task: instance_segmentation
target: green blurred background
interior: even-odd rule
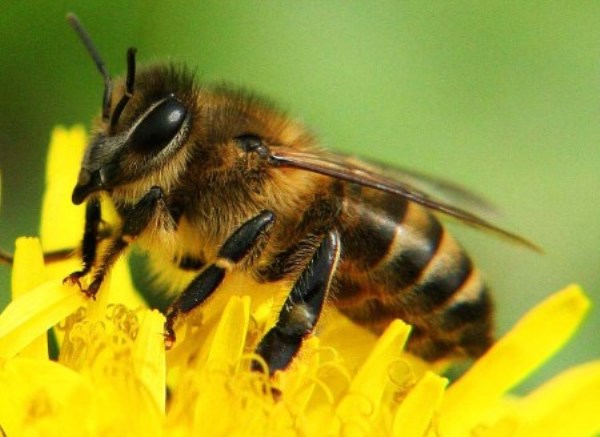
[[[126,47],[136,45],[140,61],[172,59],[195,65],[202,80],[240,83],[271,97],[311,127],[329,147],[394,163],[457,181],[492,199],[505,214],[501,223],[541,244],[547,253],[542,256],[454,224],[452,228],[485,270],[496,295],[499,331],[504,333],[524,312],[549,293],[577,280],[597,304],[600,296],[600,2],[559,3],[549,2],[438,2],[266,2],[120,2],[6,2],[0,15],[0,165],[3,176],[0,245],[10,249],[16,236],[37,234],[47,144],[51,128],[58,124],[87,123],[98,112],[102,93],[101,77],[63,17],[67,11],[75,11],[87,27],[112,73],[123,72]],[[537,380],[524,385],[525,389],[572,364],[600,357],[600,311],[595,307],[574,341],[536,375]],[[0,267],[0,308],[8,299],[8,267]]]

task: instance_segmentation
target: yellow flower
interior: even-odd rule
[[[411,328],[401,321],[394,321],[379,339],[352,324],[331,309],[326,313],[322,331],[305,342],[301,352],[289,369],[270,378],[249,369],[253,348],[273,318],[275,301],[238,293],[256,285],[242,283],[242,276],[230,275],[214,300],[189,316],[178,332],[178,343],[169,353],[164,351],[163,315],[145,307],[132,285],[125,260],[118,262],[95,301],[87,299],[76,287],[63,286],[60,279],[77,267],[77,260],[44,266],[42,252],[77,246],[83,224],[82,212],[68,204],[85,139],[83,129],[55,129],[50,150],[48,188],[44,203],[41,239],[22,238],[17,241],[13,270],[12,303],[0,314],[0,425],[7,436],[26,435],[323,435],[482,436],[591,435],[600,431],[600,418],[596,411],[600,401],[600,361],[570,369],[523,398],[509,397],[505,394],[557,351],[577,328],[590,304],[578,286],[566,287],[532,310],[460,379],[450,386],[432,367],[401,352]],[[50,328],[59,341],[58,360],[48,359],[47,333]]]

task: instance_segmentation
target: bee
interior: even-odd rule
[[[431,362],[450,357],[477,357],[486,351],[493,341],[492,300],[478,268],[436,217],[439,212],[535,249],[534,244],[461,208],[428,194],[409,181],[410,174],[324,150],[306,128],[263,99],[239,89],[199,84],[185,65],[159,64],[137,69],[135,48],[127,51],[127,76],[114,84],[91,40],[75,15],[67,16],[104,78],[103,110],[85,153],[72,198],[74,205],[86,203],[86,218],[81,249],[83,266],[64,280],[79,285],[88,296],[94,296],[114,262],[133,242],[152,254],[158,272],[172,266],[195,274],[166,311],[165,337],[167,348],[175,342],[175,321],[208,300],[231,271],[242,271],[258,283],[289,282],[291,287],[274,325],[259,342],[255,352],[264,359],[270,373],[288,367],[307,336],[314,331],[325,303],[332,305],[352,321],[378,334],[394,319],[400,318],[413,326],[407,350]],[[112,199],[122,223],[101,237],[101,193]],[[91,274],[89,286],[83,289],[79,279]],[[98,250],[99,240],[107,240],[107,250]],[[459,189],[447,184],[449,191],[461,194]]]

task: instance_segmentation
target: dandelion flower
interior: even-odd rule
[[[538,305],[452,385],[435,368],[401,351],[410,333],[410,327],[398,319],[378,338],[351,323],[330,308],[318,333],[306,340],[300,353],[289,368],[271,377],[250,370],[254,347],[272,321],[277,299],[258,300],[242,276],[230,275],[215,300],[197,310],[181,324],[174,349],[165,353],[163,331],[164,315],[146,307],[133,286],[125,259],[116,266],[94,301],[86,298],[77,287],[63,286],[61,278],[78,266],[75,260],[44,267],[42,252],[76,246],[83,219],[67,202],[76,175],[64,170],[78,167],[54,159],[60,146],[70,151],[59,155],[77,160],[86,138],[81,128],[55,130],[50,149],[48,189],[44,202],[41,239],[22,238],[17,241],[13,270],[12,301],[0,316],[0,425],[6,435],[111,435],[180,436],[195,435],[372,435],[433,436],[592,435],[600,430],[600,419],[595,410],[600,403],[600,360],[569,369],[524,397],[507,397],[507,393],[557,351],[575,332],[590,304],[578,286],[569,286]],[[50,328],[56,332],[60,346],[57,360],[50,359],[45,339]]]

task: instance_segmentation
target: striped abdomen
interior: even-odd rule
[[[342,216],[342,259],[337,276],[337,287],[333,302],[344,314],[357,323],[379,333],[395,318],[401,318],[414,327],[407,349],[428,360],[435,360],[450,356],[478,356],[488,348],[492,341],[492,303],[480,274],[464,251],[435,217],[422,207],[389,194],[352,186],[354,196],[348,197]]]

